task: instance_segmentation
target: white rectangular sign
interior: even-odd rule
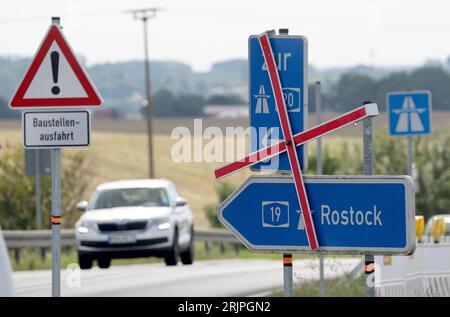
[[[81,110],[79,111],[58,111],[40,112],[29,111],[23,113],[22,122],[24,141],[24,148],[49,148],[72,147],[80,147],[89,146],[90,142],[90,116],[89,111]]]

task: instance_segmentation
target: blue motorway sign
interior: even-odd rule
[[[389,118],[389,133],[393,136],[430,134],[431,130],[431,91],[402,91],[387,94],[387,110]]]
[[[285,102],[288,112],[292,133],[296,134],[305,130],[308,116],[307,109],[307,69],[308,65],[307,56],[307,38],[299,36],[279,35],[270,37],[270,41],[284,94]],[[250,122],[251,131],[250,136],[251,152],[261,149],[279,141],[283,136],[274,99],[272,88],[261,48],[257,36],[249,36],[249,84]],[[287,153],[283,153],[264,162],[253,165],[251,169],[255,171],[266,170],[291,171]],[[306,146],[298,146],[297,151],[302,169],[306,169],[307,160],[306,151]]]
[[[304,178],[319,245],[318,253],[375,254],[411,254],[415,248],[415,207],[413,179],[409,176],[317,176]],[[233,193],[219,208],[219,219],[229,229],[251,250],[282,253],[305,253],[310,252],[304,225],[292,177],[280,176],[253,176],[240,188]]]

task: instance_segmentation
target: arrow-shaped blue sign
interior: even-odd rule
[[[305,177],[305,183],[320,248],[318,252],[357,254],[411,254],[415,248],[415,207],[413,181],[410,176],[320,176],[318,177]],[[278,176],[253,176],[248,179],[241,188],[237,189],[219,208],[219,219],[228,228],[251,250],[282,253],[290,253],[295,252],[308,253],[308,243],[292,177]]]

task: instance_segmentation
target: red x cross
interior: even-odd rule
[[[226,165],[215,170],[215,175],[217,179],[224,177],[239,170],[257,163],[276,155],[287,151],[290,164],[295,184],[297,195],[304,219],[307,237],[311,251],[315,250],[319,247],[308,200],[297,155],[296,147],[306,142],[322,136],[342,127],[358,121],[367,117],[378,115],[377,104],[367,104],[341,116],[293,136],[285,103],[280,80],[269,39],[267,33],[263,33],[258,38],[267,67],[277,110],[284,138],[282,141],[258,151],[252,153],[241,160]]]

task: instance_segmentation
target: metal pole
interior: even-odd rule
[[[321,107],[321,84],[319,80],[315,84],[315,99],[316,117],[316,121],[318,125],[321,123],[321,114],[322,110]],[[324,269],[324,255],[319,253],[319,263],[320,281],[319,296],[324,298],[325,294],[325,290]],[[316,164],[317,166],[316,171],[317,175],[323,175],[322,148],[322,139],[321,137],[317,139],[317,147]]]
[[[60,240],[61,242],[60,231],[61,216],[60,209],[61,189],[60,166],[60,149],[52,149],[52,297],[60,297],[60,257],[61,247]]]
[[[145,73],[146,103],[147,101],[146,110],[147,125],[148,143],[148,149],[149,171],[149,177],[152,178],[154,177],[153,142],[152,138],[153,134],[152,119],[151,89],[151,77],[150,72],[149,51],[148,46],[147,25],[147,20],[156,16],[157,12],[164,10],[160,8],[147,8],[145,9],[141,9],[125,11],[125,12],[133,14],[135,19],[139,19],[143,21],[144,47],[144,58],[145,66],[144,64]]]
[[[408,166],[407,167],[408,175],[413,176],[413,166],[412,168],[413,160],[413,140],[411,135],[408,135],[407,138],[407,143],[408,141],[407,148],[407,162]]]
[[[40,169],[41,165],[40,161],[41,151],[40,149],[34,149],[35,161],[35,212],[36,229],[42,229],[42,218],[41,197],[41,178]],[[41,258],[44,262],[46,255],[46,249],[41,247],[40,252]]]
[[[60,149],[51,149],[52,158],[51,156],[52,170],[52,215],[51,219],[52,227],[52,297],[60,297],[60,264],[61,242],[61,230],[60,226],[61,222],[61,214],[60,210],[61,206],[61,160]],[[52,23],[60,24],[60,17],[52,17]]]
[[[146,108],[147,124],[148,144],[148,148],[149,154],[148,152],[149,168],[149,177],[152,178],[154,177],[153,154],[153,144],[152,135],[153,137],[152,128],[153,130],[152,123],[152,116],[151,93],[150,65],[149,59],[148,46],[147,27],[147,23],[148,17],[144,16],[143,18],[142,16],[144,35],[144,44],[145,66],[145,73],[146,95],[147,106]]]
[[[293,295],[293,277],[292,258],[292,254],[283,254],[283,267],[284,287],[284,297],[292,297]]]
[[[36,149],[32,151],[34,151],[35,159],[35,209],[36,229],[41,229],[42,227],[41,203],[41,188],[40,161],[40,149]]]
[[[373,133],[372,118],[368,117],[363,120],[363,137],[364,159],[364,175],[373,175],[373,154],[372,137]],[[374,263],[374,255],[365,255],[365,265],[364,269],[365,275],[365,297],[374,297],[375,293],[374,276],[375,272]],[[366,101],[362,104],[367,104],[371,102]]]
[[[317,81],[315,87],[315,95],[316,117],[316,121],[318,125],[321,123],[321,111],[322,113],[321,104],[321,85],[320,81]],[[323,173],[322,151],[322,139],[320,136],[317,140],[317,175],[322,175]]]

